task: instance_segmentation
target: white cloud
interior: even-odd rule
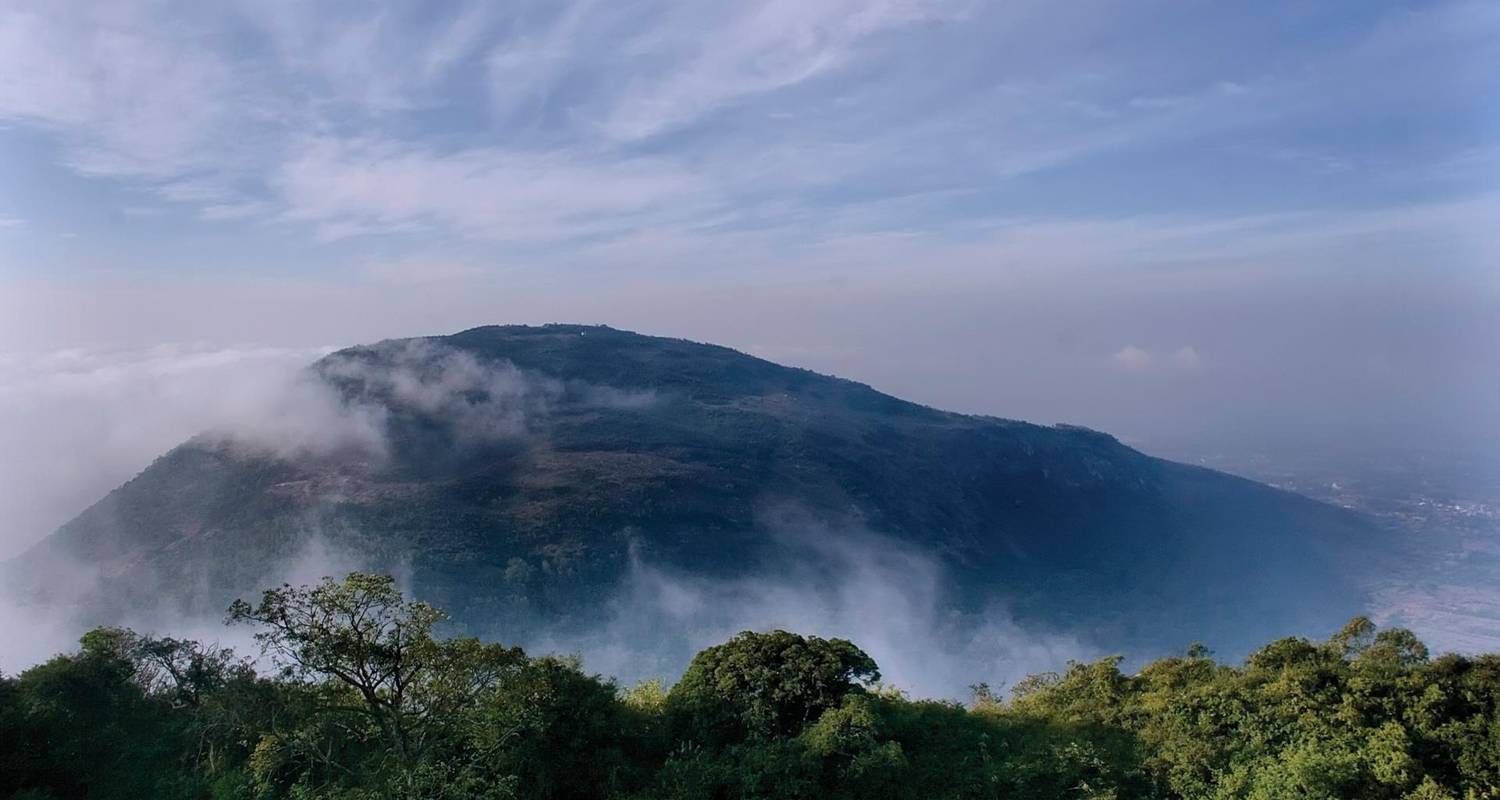
[[[850,639],[877,660],[884,682],[924,697],[966,700],[971,685],[983,681],[1000,688],[1036,672],[1057,669],[1068,661],[1096,657],[1096,647],[1067,632],[1026,627],[999,605],[969,616],[958,613],[943,564],[934,555],[899,541],[858,530],[810,529],[805,525],[772,529],[785,549],[780,558],[738,577],[707,579],[654,564],[634,553],[625,580],[604,603],[603,619],[595,629],[565,639],[546,636],[525,643],[529,651],[581,653],[586,667],[629,682],[678,676],[694,652],[746,630],[786,629],[805,634]]]
[[[0,119],[18,120],[56,139],[65,163],[83,174],[127,178],[211,222],[270,219],[294,222],[323,241],[375,234],[432,235],[577,247],[644,227],[708,236],[749,228],[809,238],[824,236],[823,219],[876,210],[894,198],[933,198],[918,214],[869,222],[897,230],[993,216],[994,209],[941,201],[953,192],[993,192],[1006,181],[1096,156],[1277,125],[1282,120],[1340,114],[1325,98],[1352,96],[1360,109],[1393,99],[1349,90],[1374,83],[1420,99],[1422,86],[1438,85],[1442,94],[1471,90],[1497,16],[1480,4],[1459,3],[1390,15],[1351,46],[1332,52],[1295,50],[1281,70],[1226,68],[1143,12],[1104,7],[1083,18],[1037,2],[991,6],[958,0],[780,0],[727,6],[657,1],[625,6],[589,2],[445,8],[366,4],[338,8],[280,1],[221,6],[142,0],[101,5],[60,3],[0,11]],[[1203,70],[1159,68],[1160,52],[1207,62]],[[1326,148],[1302,148],[1328,163],[1354,163]],[[1176,22],[1213,28],[1216,15],[1206,12]],[[1133,34],[1100,43],[1103,30]],[[1277,142],[1264,152],[1301,152]],[[667,133],[668,146],[640,146]]]
[[[1203,362],[1196,349],[1191,346],[1183,346],[1171,354],[1170,362],[1174,369],[1185,371],[1193,371],[1199,369]]]
[[[562,387],[523,373],[508,363],[485,363],[466,351],[455,350],[421,340],[413,340],[384,348],[377,365],[360,358],[335,355],[322,364],[323,374],[337,381],[358,384],[361,395],[367,398],[354,406],[354,410],[369,409],[364,413],[384,415],[388,410],[405,409],[452,424],[458,440],[466,442],[492,441],[524,435],[528,429],[528,417],[544,408],[551,397],[559,394]]]
[[[353,141],[321,139],[308,142],[275,176],[272,183],[285,206],[285,219],[316,222],[333,232],[397,229],[437,225],[479,239],[542,241],[619,232],[627,226],[648,224],[688,213],[711,202],[712,196],[689,172],[669,162],[648,158],[603,161],[557,153],[522,154],[487,148],[441,153],[385,141]]]
[[[1111,360],[1116,367],[1132,372],[1164,371],[1173,372],[1191,372],[1199,370],[1202,366],[1203,361],[1196,348],[1189,345],[1182,346],[1168,353],[1151,351],[1134,345],[1126,345],[1112,355]]]
[[[562,403],[615,408],[643,408],[657,401],[654,392],[627,391],[522,372],[507,362],[482,361],[471,354],[420,339],[384,347],[376,365],[359,357],[328,355],[333,348],[223,347],[171,344],[135,349],[69,349],[35,353],[0,353],[0,490],[0,560],[41,538],[172,448],[193,437],[264,456],[301,459],[337,457],[346,467],[378,466],[389,456],[391,414],[426,414],[451,424],[457,442],[491,442],[528,434],[532,418]],[[304,368],[322,356],[320,376]],[[345,384],[359,387],[352,399],[341,392]]]
[[[625,45],[628,52],[644,61],[662,64],[666,68],[636,81],[615,102],[603,124],[608,135],[626,140],[648,136],[684,125],[738,99],[792,87],[847,64],[867,38],[914,24],[955,15],[963,10],[958,4],[916,0],[883,0],[879,2],[806,2],[802,0],[772,0],[763,3],[718,5],[684,4],[667,13],[663,24],[644,33]]]
[[[1112,355],[1112,360],[1118,365],[1128,370],[1139,371],[1151,367],[1155,362],[1155,357],[1147,351],[1133,345],[1127,345]]]
[[[287,434],[311,439],[325,435],[338,410],[315,392],[297,383],[296,376],[303,366],[325,352],[326,348],[213,347],[186,345],[167,345],[131,350],[72,349],[35,353],[0,353],[0,467],[0,559],[37,540],[149,464],[152,459],[197,433],[234,424],[275,428],[268,416],[293,411],[308,424]]]
[[[232,62],[201,17],[165,3],[99,5],[58,3],[35,9],[13,7],[0,10],[0,117],[22,120],[56,132],[64,144],[64,161],[82,174],[162,178],[178,176],[194,170],[222,169],[242,142],[251,136],[261,100],[249,93],[239,67]]]
[[[553,91],[584,44],[580,39],[585,21],[605,11],[599,4],[586,0],[561,6],[555,17],[534,30],[506,38],[492,45],[486,57],[487,83],[491,101],[500,117],[506,118],[527,104],[546,97]]]

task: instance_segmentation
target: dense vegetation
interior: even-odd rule
[[[879,682],[878,664],[852,643],[779,632],[742,634],[700,653],[670,691],[653,682],[625,690],[580,670],[579,663],[468,638],[435,636],[442,612],[403,597],[389,578],[358,574],[312,587],[283,587],[230,609],[231,623],[253,625],[266,656],[264,672],[225,649],[112,628],[90,631],[79,650],[0,681],[0,795],[30,798],[853,798],[1390,798],[1500,798],[1500,655],[1431,657],[1414,635],[1356,619],[1325,643],[1289,637],[1262,647],[1239,667],[1216,663],[1201,646],[1126,675],[1115,658],[1069,666],[1062,674],[1035,675],[1011,689],[1009,698],[980,683],[970,704],[910,699]]]
[[[162,607],[208,615],[282,577],[311,550],[357,554],[350,567],[407,574],[421,596],[445,607],[470,634],[524,637],[523,624],[551,633],[592,630],[636,555],[652,565],[702,576],[760,577],[808,555],[792,547],[872,533],[940,560],[953,605],[975,613],[1001,601],[1020,622],[1065,629],[1109,649],[1162,651],[1201,638],[1237,659],[1271,637],[1358,612],[1360,568],[1395,545],[1381,530],[1348,512],[1231,476],[1151,458],[1102,433],[944,412],[900,400],[863,385],[776,364],[720,347],[590,326],[484,327],[445,337],[385,342],[330,354],[308,376],[363,419],[378,419],[385,456],[312,449],[266,455],[254,446],[268,431],[246,433],[250,446],[226,446],[220,437],[199,438],[176,448],[8,567],[0,567],[0,584],[74,607],[81,598],[56,596],[80,562],[106,575],[83,599],[98,620],[117,610]],[[342,427],[289,415],[277,440],[332,439]]]

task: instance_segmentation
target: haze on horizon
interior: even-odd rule
[[[260,393],[332,347],[495,323],[586,322],[719,343],[951,410],[1100,427],[1144,448],[1184,441],[1487,449],[1500,438],[1500,185],[1500,8],[1490,2],[1266,4],[887,2],[401,4],[151,2],[0,4],[0,520],[0,558],[10,556],[203,426],[259,412]]]

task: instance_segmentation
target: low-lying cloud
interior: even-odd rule
[[[424,339],[383,345],[376,360],[339,354],[325,359],[316,373],[306,368],[334,348],[211,347],[173,344],[132,350],[70,350],[31,354],[0,354],[0,475],[0,560],[16,555],[141,470],[157,457],[193,436],[267,456],[329,458],[377,464],[388,456],[391,415],[411,414],[444,420],[459,442],[486,442],[528,435],[531,421],[561,405],[638,409],[656,402],[656,393],[571,381],[522,371],[506,361],[483,360],[470,353]]]
[[[546,382],[526,375],[507,362],[483,363],[470,353],[416,339],[382,347],[378,362],[355,356],[334,356],[320,365],[320,374],[336,383],[350,387],[358,395],[346,399],[346,405],[401,411],[441,419],[450,424],[462,440],[493,440],[525,434],[527,417],[544,403],[547,392]]]
[[[457,442],[487,442],[527,436],[532,432],[531,421],[543,418],[561,406],[642,410],[658,400],[655,391],[622,389],[524,371],[505,360],[488,359],[425,338],[382,344],[373,349],[332,355],[319,365],[319,374],[335,387],[345,392],[340,403],[356,415],[408,414],[441,421],[451,429]]]
[[[42,353],[0,354],[0,466],[0,560],[19,553],[149,464],[152,459],[192,436],[209,431],[247,431],[275,447],[312,439],[326,429],[329,419],[342,413],[328,397],[298,380],[303,367],[332,348],[213,347],[188,345],[164,345],[131,350],[75,349]]]
[[[1033,628],[1017,622],[1002,606],[992,605],[979,613],[960,611],[955,604],[944,567],[936,557],[912,545],[862,530],[837,530],[807,523],[772,534],[781,546],[779,555],[739,578],[710,578],[667,566],[633,551],[626,575],[594,611],[601,622],[582,633],[533,635],[514,642],[505,630],[470,631],[526,647],[529,652],[579,655],[586,669],[619,679],[623,686],[655,677],[672,684],[696,652],[745,630],[785,629],[804,634],[849,639],[870,654],[880,666],[883,682],[920,697],[966,700],[973,685],[983,682],[998,690],[1034,673],[1061,669],[1070,661],[1099,657],[1099,648],[1068,632]],[[409,565],[376,558],[351,546],[347,532],[324,531],[311,519],[303,546],[271,568],[264,585],[307,584],[357,571],[394,572],[404,592],[413,595]],[[65,607],[0,602],[0,623],[9,633],[0,654],[0,669],[11,673],[74,648],[81,633],[97,621],[82,620]],[[258,651],[250,630],[224,626],[220,617],[209,613],[187,614],[173,608],[133,608],[109,622],[153,634],[195,639],[235,648],[242,655],[255,657]],[[86,583],[92,573],[84,569],[74,577]]]
[[[456,445],[526,437],[539,417],[559,406],[638,409],[656,402],[656,394],[522,372],[509,362],[483,359],[436,342],[421,340],[382,344],[373,358],[330,352],[332,348],[219,348],[178,344],[127,350],[73,350],[28,354],[0,354],[0,502],[0,562],[16,556],[149,465],[152,460],[187,440],[235,449],[255,458],[330,459],[344,467],[381,466],[391,455],[394,423],[399,414],[440,421],[451,427]],[[16,669],[71,647],[85,627],[105,621],[169,633],[217,638],[217,619],[170,605],[119,610],[108,620],[81,620],[70,605],[87,606],[104,578],[99,566],[48,553],[45,598],[0,589],[0,626],[9,632],[0,652],[0,668]],[[302,524],[303,547],[267,572],[265,584],[308,582],[357,569],[402,570],[392,554],[363,552],[357,531],[326,529],[328,523],[311,510]],[[203,583],[189,572],[171,580]],[[215,593],[207,585],[197,587],[205,598]]]
[[[962,612],[955,606],[945,568],[935,556],[911,545],[865,531],[841,531],[805,524],[778,534],[782,554],[749,575],[727,579],[704,577],[654,563],[636,553],[624,580],[605,604],[604,623],[581,635],[539,638],[525,643],[530,650],[580,654],[585,667],[630,683],[651,677],[673,682],[696,651],[746,630],[784,629],[811,635],[850,639],[879,663],[883,681],[919,696],[966,699],[972,685],[982,682],[1001,688],[1033,673],[1061,669],[1067,662],[1100,655],[1088,642],[1065,632],[1032,629],[1019,624],[1002,606],[994,605],[977,614]]]
[[[76,651],[80,636],[88,630],[102,624],[124,627],[146,634],[194,640],[235,649],[238,654],[256,659],[260,651],[251,629],[227,625],[219,609],[188,611],[167,599],[173,592],[162,592],[160,604],[143,603],[111,610],[108,617],[94,617],[82,607],[69,602],[69,598],[86,599],[98,584],[102,571],[93,565],[53,560],[48,566],[50,591],[59,602],[48,602],[7,592],[8,587],[0,586],[0,629],[7,633],[0,645],[0,673],[13,674],[58,654]],[[262,587],[315,584],[325,577],[341,577],[355,571],[392,574],[403,591],[411,595],[409,560],[384,558],[350,547],[336,531],[325,530],[317,519],[309,517],[305,522],[301,546],[269,566],[261,580]],[[199,581],[198,591],[207,596],[217,593]],[[259,593],[248,593],[242,598],[254,602]],[[153,585],[161,584],[160,578],[152,578]]]

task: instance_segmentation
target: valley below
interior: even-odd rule
[[[1474,653],[1500,651],[1500,460],[1491,449],[1372,448],[1352,451],[1346,447],[1267,450],[1179,444],[1163,449],[1171,457],[1237,474],[1359,513],[1396,533],[1395,546],[1368,580],[1371,616],[1383,624],[1401,625],[1419,632],[1435,649]]]

